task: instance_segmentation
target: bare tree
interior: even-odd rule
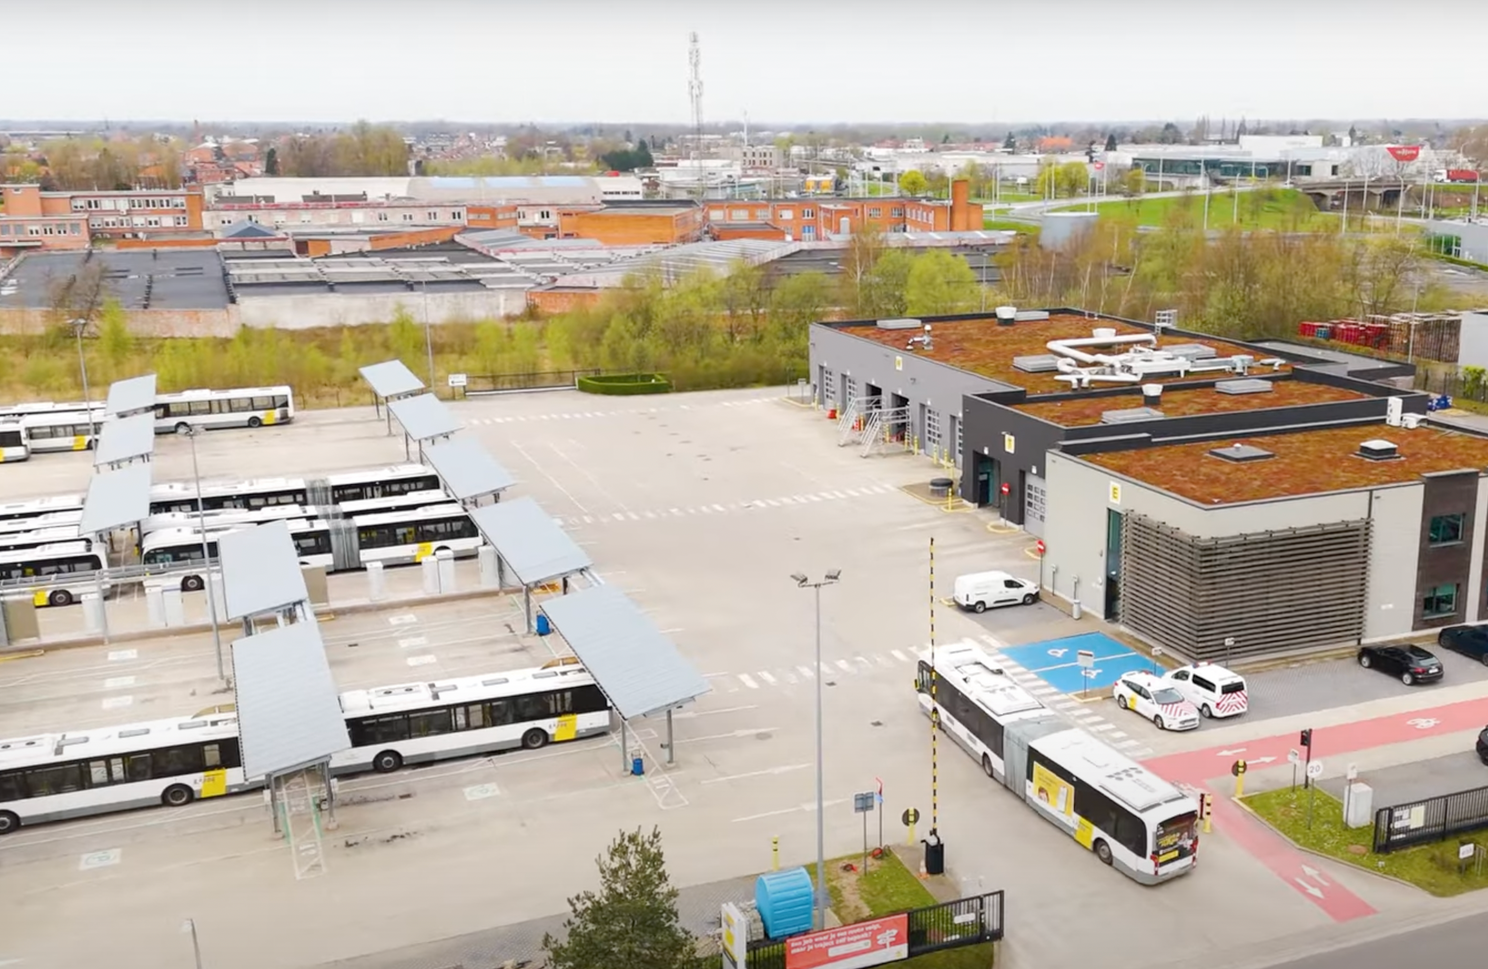
[[[81,320],[85,331],[91,326],[109,294],[106,276],[106,268],[102,262],[89,259],[67,276],[52,277],[47,280],[48,309],[54,326],[71,328],[73,321]]]

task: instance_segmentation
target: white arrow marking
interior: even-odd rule
[[[1230,756],[1245,752],[1248,748],[1238,748],[1236,749],[1223,749],[1217,752],[1217,756]]]
[[[1323,887],[1328,887],[1329,883],[1324,879],[1321,872],[1305,864],[1302,868],[1305,875],[1316,881]]]
[[[1294,878],[1295,882],[1307,892],[1316,898],[1321,899],[1325,897],[1322,891],[1300,878]]]
[[[1264,757],[1260,758],[1253,758],[1247,763],[1260,764],[1273,762],[1278,759],[1274,757]]]

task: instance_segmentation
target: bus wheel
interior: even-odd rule
[[[401,755],[395,751],[389,750],[378,753],[373,761],[373,769],[380,773],[391,773],[401,768],[403,761]]]
[[[981,760],[983,770],[989,778],[995,778],[994,769],[991,761],[988,755],[983,754]]]
[[[1104,864],[1108,866],[1113,865],[1113,856],[1111,850],[1106,842],[1098,839],[1093,843],[1093,849],[1099,860]]]
[[[20,824],[18,817],[13,813],[6,811],[0,811],[0,836],[9,833],[19,828]]]
[[[193,791],[185,785],[173,785],[165,790],[162,796],[163,803],[169,806],[180,807],[190,803],[193,798]]]
[[[190,433],[190,425],[185,422],[178,422],[174,428],[174,432],[179,435],[185,435]]]
[[[198,591],[202,589],[204,585],[202,577],[195,575],[189,575],[183,578],[181,585],[182,591]]]
[[[50,606],[65,606],[71,604],[73,600],[73,595],[67,590],[61,588],[50,593],[47,600]]]
[[[256,416],[253,416],[248,419],[247,424],[248,428],[257,428],[262,426],[262,419]]]
[[[549,739],[548,735],[544,730],[534,728],[528,731],[523,735],[522,744],[524,748],[532,750],[538,749],[546,745]]]

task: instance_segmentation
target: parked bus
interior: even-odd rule
[[[93,538],[82,536],[76,526],[61,526],[30,531],[0,531],[0,552],[39,548],[43,546],[65,543],[81,543],[87,551],[93,548]]]
[[[41,531],[53,528],[71,527],[76,528],[82,523],[82,509],[66,510],[42,513],[32,517],[0,519],[0,533]]]
[[[224,713],[0,741],[0,835],[28,825],[156,805],[183,806],[194,800],[261,787],[264,779],[244,776],[236,714]],[[348,730],[347,749],[332,756],[330,769],[338,775],[367,771],[392,772],[405,765],[486,754],[513,748],[531,748],[608,733],[611,709],[603,693],[582,665],[561,665],[425,683],[407,684],[343,693],[339,701]]]
[[[102,411],[104,406],[96,402],[92,403],[75,401],[73,402],[31,402],[0,405],[0,419],[17,418],[30,415],[67,412],[86,412],[92,410]]]
[[[457,557],[474,556],[484,541],[467,511],[456,503],[356,517],[291,521],[287,524],[300,564],[323,567],[332,572],[362,568],[375,561],[389,565],[412,564],[447,548]],[[160,530],[144,536],[141,546],[141,562],[146,568],[160,569],[202,561],[202,532],[191,527]],[[214,529],[209,526],[206,535],[207,555],[216,560],[219,537],[242,527],[232,526]],[[204,575],[195,572],[182,575],[181,587],[185,592],[203,589]]]
[[[979,761],[985,773],[1022,798],[1037,813],[1067,833],[1106,864],[1149,886],[1192,871],[1198,850],[1198,804],[1196,799],[1063,719],[1005,676],[978,647],[965,643],[936,652],[934,667],[921,660],[916,683],[920,706],[946,735]]]
[[[40,453],[89,450],[93,448],[107,418],[101,409],[93,412],[61,412],[33,414],[21,418],[20,423],[24,430],[25,442],[32,454]]]
[[[277,505],[296,505],[315,508],[348,502],[439,489],[441,485],[437,474],[422,465],[406,465],[335,474],[316,479],[286,478],[204,482],[202,486],[202,504],[206,510],[259,509]],[[197,510],[197,489],[194,483],[171,483],[154,486],[151,493],[150,511],[152,515],[169,512],[192,512]]]
[[[84,501],[84,494],[73,494],[29,499],[0,505],[0,522],[27,519],[34,519],[53,512],[75,512],[81,515]]]
[[[295,411],[291,387],[286,386],[263,388],[248,388],[224,390],[198,389],[157,395],[155,405],[155,425],[157,433],[180,433],[191,427],[210,429],[229,427],[256,427],[289,423],[293,420]]]
[[[450,504],[455,500],[443,490],[432,489],[385,498],[369,499],[317,508],[298,505],[271,505],[256,509],[209,509],[199,514],[197,510],[165,512],[152,515],[140,524],[140,533],[144,535],[168,529],[201,530],[203,521],[208,532],[236,526],[253,525],[276,521],[299,521],[323,518],[355,517],[371,513],[410,510],[437,504]]]
[[[18,421],[0,419],[0,463],[25,461],[30,458],[30,449],[26,442],[24,428]]]
[[[37,605],[65,606],[74,602],[85,592],[94,591],[98,585],[96,573],[107,566],[101,551],[90,547],[92,542],[73,541],[41,546],[34,548],[0,552],[0,586],[25,589],[31,592]]]

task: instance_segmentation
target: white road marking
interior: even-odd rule
[[[624,521],[626,516],[622,513],[614,513],[612,517],[617,521]]]
[[[126,661],[136,659],[139,652],[135,649],[125,649],[123,650],[116,650],[108,652],[108,660],[112,662]]]
[[[135,685],[136,681],[136,676],[120,676],[106,679],[104,684],[105,689],[112,690],[126,688]]]
[[[808,763],[786,765],[733,775],[728,775],[702,780],[702,784],[707,785],[754,777],[770,775],[777,775],[797,770],[806,769],[812,765]]]
[[[390,625],[397,626],[410,624],[418,622],[417,615],[410,613],[406,613],[387,617],[387,621]]]
[[[431,664],[437,660],[433,654],[424,654],[424,655],[409,657],[407,660],[407,665],[414,667]]]
[[[1096,731],[1111,731],[1115,729],[1114,725],[1107,723],[1095,726],[1092,729]]]
[[[95,851],[81,856],[79,867],[79,871],[87,871],[120,864],[122,860],[122,849],[115,848]]]
[[[403,638],[398,640],[398,646],[402,649],[406,649],[427,646],[427,637],[421,636]]]
[[[1126,733],[1118,730],[1118,731],[1113,732],[1108,736],[1115,738],[1124,738],[1128,736]]]
[[[805,666],[798,666],[797,669],[803,677],[810,679],[814,677],[814,674],[813,670]]]
[[[836,664],[843,672],[852,672],[852,666],[847,660],[837,660]]]
[[[777,682],[774,676],[765,671],[761,671],[757,674],[767,685],[775,685]]]
[[[132,695],[107,697],[102,700],[102,708],[106,710],[118,709],[132,706],[133,700]]]
[[[500,793],[498,786],[494,783],[486,783],[464,788],[463,792],[466,800],[471,801],[485,799],[499,795]]]
[[[751,689],[758,689],[759,685],[747,674],[738,674],[737,679],[747,687]]]
[[[719,504],[715,504],[711,507],[720,512],[726,512],[727,510],[725,507]]]
[[[894,658],[902,662],[910,662],[909,658],[903,654],[900,650],[895,649],[890,651]]]
[[[788,684],[796,684],[798,681],[795,674],[788,672],[783,672],[782,675]]]

